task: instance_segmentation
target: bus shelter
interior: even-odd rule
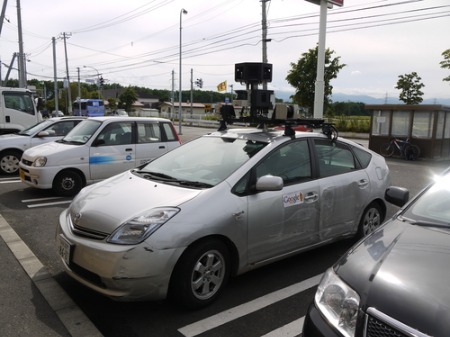
[[[380,147],[387,142],[393,137],[401,139],[409,138],[411,143],[420,147],[420,158],[435,159],[450,159],[450,106],[438,105],[387,105],[366,105],[366,110],[370,111],[371,119],[371,128],[369,138],[369,148],[378,153],[380,152]]]

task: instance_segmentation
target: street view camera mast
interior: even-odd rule
[[[272,64],[266,63],[243,63],[235,64],[235,82],[246,83],[246,90],[236,90],[237,100],[232,101],[243,107],[237,117],[233,106],[222,106],[220,113],[222,118],[218,131],[223,131],[227,129],[227,124],[231,124],[234,122],[240,122],[258,125],[258,128],[265,128],[267,124],[278,125],[285,125],[285,136],[291,136],[296,133],[292,128],[293,125],[307,125],[313,128],[322,128],[322,132],[332,139],[337,139],[337,132],[336,128],[322,119],[308,118],[288,118],[286,116],[282,119],[273,111],[271,118],[268,117],[269,110],[273,109],[274,93],[272,90],[264,90],[258,89],[258,85],[264,83],[270,83],[272,80]]]
[[[268,111],[273,108],[273,106],[274,92],[270,90],[264,90],[258,89],[258,84],[269,83],[272,81],[272,64],[264,63],[240,63],[235,65],[235,82],[246,83],[246,90],[236,90],[238,100],[247,101],[247,104],[242,104],[244,109],[248,107],[250,108],[249,115],[254,118],[261,117],[268,117]]]

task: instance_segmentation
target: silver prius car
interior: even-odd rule
[[[57,250],[69,275],[88,287],[113,299],[125,301],[162,299],[168,297],[190,308],[197,308],[207,305],[216,299],[230,277],[307,250],[345,237],[368,234],[381,224],[385,216],[384,193],[390,182],[388,168],[383,157],[351,141],[329,137],[317,132],[294,132],[288,136],[282,131],[247,128],[214,132],[187,143],[165,154],[142,167],[130,170],[83,189],[61,215],[56,237]]]

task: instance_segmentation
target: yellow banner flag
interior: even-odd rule
[[[227,81],[224,81],[217,85],[217,89],[219,92],[224,91],[228,90],[227,89]]]

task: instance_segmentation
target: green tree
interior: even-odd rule
[[[112,110],[116,110],[117,106],[117,102],[116,99],[112,98],[108,98],[107,100],[108,102],[108,108]]]
[[[122,93],[119,97],[121,105],[127,112],[130,112],[132,107],[133,103],[137,101],[138,97],[134,88],[130,87],[127,87]]]
[[[444,58],[444,60],[440,62],[441,68],[445,69],[449,69],[450,71],[450,49],[446,49],[442,54],[442,55]],[[442,79],[445,81],[449,81],[450,83],[450,75]]]
[[[315,84],[317,77],[318,46],[303,54],[297,63],[291,63],[291,69],[288,73],[286,79],[290,85],[294,87],[296,92],[292,99],[301,106],[312,110],[314,106]],[[331,96],[333,87],[331,86],[330,81],[336,78],[339,71],[347,65],[340,63],[340,57],[332,58],[334,52],[327,48],[325,52],[324,86],[324,98],[325,108],[330,103],[329,96]]]
[[[421,81],[421,77],[415,72],[411,72],[413,73],[398,76],[400,77],[395,88],[401,90],[399,97],[400,100],[407,104],[418,104],[424,101],[422,97],[424,93],[420,90],[425,86]]]

